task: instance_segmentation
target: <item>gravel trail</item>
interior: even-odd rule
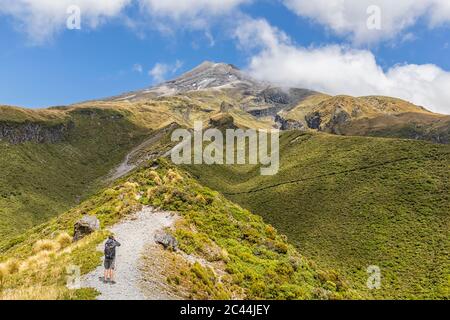
[[[171,299],[170,294],[161,291],[160,286],[154,286],[154,288],[146,288],[151,295],[145,294],[140,290],[141,276],[139,269],[140,258],[145,246],[154,242],[154,236],[156,232],[170,226],[175,222],[176,218],[173,214],[168,212],[156,211],[149,207],[147,207],[134,215],[110,228],[121,245],[117,250],[115,279],[117,284],[106,284],[101,281],[103,275],[104,269],[102,265],[92,272],[84,276],[82,280],[82,287],[89,288],[94,288],[101,293],[97,298],[99,300],[165,300]],[[103,251],[103,243],[99,250]]]

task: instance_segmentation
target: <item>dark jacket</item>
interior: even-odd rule
[[[116,255],[116,247],[118,247],[122,245],[117,241],[113,239],[108,239],[105,245],[105,251],[104,251],[106,259],[114,259]]]

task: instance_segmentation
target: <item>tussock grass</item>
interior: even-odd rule
[[[0,292],[0,300],[42,300],[46,301],[51,300],[56,300],[67,297],[67,292],[63,288],[56,286],[34,286],[32,287],[16,289],[10,289]]]
[[[9,274],[8,269],[5,264],[0,264],[0,286],[1,286],[4,280]]]
[[[38,240],[33,247],[33,253],[38,254],[36,253],[47,252],[55,252],[59,250],[60,248],[60,243],[54,240],[44,239],[42,240]]]
[[[64,232],[62,233],[60,233],[55,239],[55,240],[59,245],[60,249],[63,249],[69,246],[72,242],[72,238],[68,233]]]
[[[9,259],[4,265],[6,269],[7,274],[13,274],[19,271],[20,266],[20,262],[16,259],[12,258],[13,259]]]
[[[150,180],[151,180],[158,186],[162,185],[162,181],[159,175],[156,171],[152,170],[150,170],[148,176]]]
[[[163,180],[165,185],[170,184],[175,184],[182,181],[183,179],[181,175],[177,172],[171,169],[169,169],[166,175]]]

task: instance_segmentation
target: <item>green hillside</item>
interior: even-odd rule
[[[317,262],[320,266],[337,269],[348,277],[355,288],[376,298],[450,298],[450,146],[395,139],[344,137],[321,134],[286,132],[281,136],[281,169],[277,176],[259,176],[259,168],[248,166],[191,166],[186,168],[204,184],[222,193],[235,202],[261,216],[288,237],[301,253]],[[366,287],[367,267],[371,265],[380,266],[382,273],[382,284],[381,289],[370,291]]]
[[[200,185],[187,174],[172,167],[164,160],[149,163],[126,178],[122,179],[71,210],[48,222],[37,227],[10,241],[0,241],[0,299],[89,299],[95,297],[96,292],[88,289],[70,290],[66,288],[66,266],[72,264],[79,265],[83,274],[92,270],[101,263],[100,254],[95,248],[108,236],[104,228],[112,225],[147,205],[178,212],[181,217],[172,232],[179,242],[180,249],[186,254],[194,255],[223,267],[221,275],[197,263],[189,263],[171,270],[173,277],[167,279],[167,284],[175,287],[184,286],[183,290],[189,292],[191,298],[204,299],[229,299],[236,297],[255,299],[353,299],[362,297],[349,288],[342,276],[329,269],[319,269],[314,263],[300,255],[273,227],[264,223],[261,217],[252,214],[226,199],[218,193]],[[103,230],[94,233],[77,243],[72,243],[68,234],[72,234],[74,223],[81,217],[83,212],[99,218]],[[182,259],[181,254],[168,252],[170,262]]]
[[[138,127],[129,121],[125,112],[111,109],[83,109],[65,112],[48,110],[35,112],[21,109],[1,108],[1,122],[6,125],[20,128],[29,124],[38,124],[43,127],[66,122],[70,128],[59,141],[38,143],[34,141],[12,144],[7,141],[0,141],[0,165],[2,169],[0,176],[0,238],[17,234],[45,221],[69,209],[101,186],[101,179],[124,158],[127,151],[139,142],[149,131]],[[24,130],[17,129],[16,136],[24,135]]]
[[[207,123],[210,117],[219,112],[221,99],[216,96],[215,109],[205,109],[206,105],[199,94],[197,102],[180,97],[161,98],[146,102],[89,102],[71,106],[37,110],[0,106],[0,163],[2,170],[0,177],[0,237],[15,235],[73,207],[88,195],[100,188],[106,175],[124,160],[127,153],[134,150],[131,161],[138,161],[137,157],[149,155],[154,158],[169,148],[168,135],[172,124],[190,125],[194,120],[202,120]],[[271,128],[268,124],[259,121],[242,111],[237,110],[232,112],[238,124],[250,127]],[[143,150],[135,150],[136,146],[141,146]],[[147,141],[143,146],[139,143],[143,141]]]

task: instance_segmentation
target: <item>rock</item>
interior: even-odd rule
[[[295,130],[306,131],[305,125],[302,123],[301,122],[290,119],[285,119],[281,116],[280,115],[276,115],[275,120],[275,122],[279,125],[280,129],[284,131],[291,130]]]
[[[308,114],[305,119],[306,119],[308,127],[312,129],[317,129],[318,131],[321,127],[322,121],[321,114],[318,112],[313,112],[315,113]]]
[[[170,249],[174,250],[175,252],[178,248],[178,243],[176,239],[171,235],[166,233],[161,232],[156,234],[155,235],[155,242],[163,246],[165,250]]]
[[[12,144],[20,144],[28,142],[39,143],[57,143],[64,140],[66,133],[74,127],[74,124],[71,122],[53,125],[45,125],[44,123],[28,122],[21,123],[7,122],[0,122],[0,141],[6,141]]]
[[[100,223],[98,219],[94,216],[90,216],[86,215],[74,225],[74,234],[73,241],[77,241],[80,240],[86,236],[100,229]]]
[[[233,109],[234,107],[233,105],[225,101],[224,100],[221,104],[220,108],[220,112],[222,113],[226,113]]]
[[[229,114],[222,114],[222,113],[210,118],[209,123],[210,127],[216,128],[219,129],[235,129],[237,128],[235,124],[233,116]]]
[[[258,97],[264,102],[270,104],[280,104],[287,105],[291,102],[290,98],[289,93],[277,88],[269,88],[265,90],[264,90],[260,93]]]

